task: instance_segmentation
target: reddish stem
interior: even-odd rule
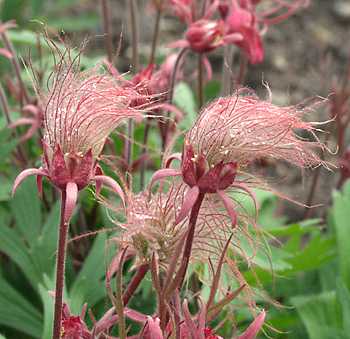
[[[52,339],[60,339],[61,323],[62,316],[63,296],[64,284],[65,270],[66,252],[68,231],[69,227],[69,223],[64,221],[65,208],[66,192],[63,190],[61,194],[61,206],[60,223],[58,233],[58,248],[56,264],[56,279],[55,298],[54,315],[53,334]]]
[[[200,193],[193,207],[192,208],[189,221],[189,228],[184,249],[181,267],[183,267],[181,274],[182,274],[180,282],[179,287],[181,287],[185,277],[189,262],[191,254],[194,236],[195,232],[195,228],[198,217],[199,211],[204,198],[204,193]]]
[[[123,296],[123,302],[124,306],[127,305],[127,304],[139,285],[145,276],[149,269],[149,265],[148,264],[144,264],[142,265],[141,265],[129,284]]]

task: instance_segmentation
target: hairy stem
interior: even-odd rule
[[[101,0],[101,8],[103,23],[103,27],[105,36],[104,38],[106,51],[107,53],[108,60],[111,64],[113,61],[113,46],[112,35],[111,14],[110,5],[109,0]]]
[[[153,64],[155,59],[155,55],[157,47],[158,40],[159,34],[160,22],[161,16],[161,12],[158,8],[157,10],[155,22],[155,25],[153,35],[151,51],[150,57],[149,64]]]
[[[69,222],[65,222],[64,218],[65,210],[66,192],[63,190],[61,194],[61,206],[60,223],[58,231],[58,248],[56,264],[56,281],[55,296],[54,315],[53,334],[52,339],[60,339],[61,323],[62,315],[64,283],[65,271],[66,252],[68,231],[69,227]]]
[[[21,76],[21,67],[20,67],[16,52],[11,42],[8,38],[6,33],[5,32],[1,34],[1,37],[5,47],[12,55],[12,59],[11,59],[17,79],[21,90],[21,104],[30,102],[28,93],[25,86]]]
[[[199,110],[200,110],[204,103],[203,90],[203,58],[201,54],[199,54],[198,57],[198,97],[198,102]]]
[[[127,304],[139,285],[145,276],[149,269],[149,265],[148,264],[144,264],[139,267],[139,268],[134,276],[130,282],[126,290],[123,295],[123,304],[127,306]]]

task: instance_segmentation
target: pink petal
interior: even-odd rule
[[[18,187],[22,182],[25,179],[29,176],[34,175],[47,176],[47,174],[45,170],[32,168],[31,169],[27,169],[23,171],[17,176],[13,185],[12,191],[12,195],[14,195]]]
[[[225,192],[218,190],[217,193],[221,199],[230,217],[231,221],[233,227],[235,227],[237,223],[237,215],[234,208],[234,205],[231,199],[227,196]]]
[[[113,179],[112,178],[105,175],[95,175],[94,179],[97,184],[96,188],[98,185],[103,184],[111,188],[114,192],[118,194],[122,201],[124,206],[125,206],[125,196],[124,192],[118,183]],[[99,192],[95,192],[98,193],[99,195]]]
[[[187,191],[180,211],[176,218],[175,222],[175,226],[176,225],[182,221],[187,217],[196,201],[199,195],[199,190],[198,186],[194,186]]]
[[[65,223],[69,223],[69,221],[72,215],[74,208],[75,208],[78,196],[78,188],[77,184],[72,182],[68,182],[66,186],[66,197],[65,204],[64,217],[64,221]]]
[[[151,189],[154,183],[167,177],[178,176],[182,175],[181,174],[181,172],[179,170],[166,168],[167,169],[162,169],[155,172],[152,177],[149,185],[149,189]]]
[[[237,338],[239,339],[254,339],[260,330],[264,322],[266,314],[264,310],[255,318],[255,319],[253,322],[242,335]]]

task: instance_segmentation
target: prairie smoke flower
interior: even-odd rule
[[[85,316],[86,312],[86,305],[82,308],[81,314],[76,316],[71,314],[70,310],[67,304],[64,304],[62,311],[62,321],[61,325],[60,338],[65,339],[92,339],[97,337],[103,333],[107,331],[116,323],[117,319],[114,308],[109,310],[96,322],[90,331],[84,321]]]
[[[262,41],[262,36],[268,26],[282,22],[295,13],[299,9],[308,5],[309,0],[299,0],[285,1],[275,0],[271,1],[272,5],[268,8],[260,11],[257,7],[261,2],[260,0],[225,0],[220,3],[218,9],[225,23],[225,34],[241,34],[242,40],[231,41],[245,52],[250,63],[254,64],[262,62],[264,57],[264,51]]]
[[[162,268],[166,268],[181,241],[182,243],[187,230],[187,220],[177,223],[176,220],[183,204],[187,189],[186,185],[174,183],[170,185],[167,191],[160,190],[150,195],[146,192],[142,192],[136,195],[130,195],[127,200],[126,217],[126,222],[117,225],[121,227],[122,233],[114,240],[124,249],[126,246],[136,254],[136,267],[146,263],[150,264],[153,254],[156,254]],[[192,259],[194,261],[204,261],[210,256],[215,261],[220,255],[220,251],[232,232],[228,216],[222,212],[222,207],[218,201],[210,199],[205,199],[199,215],[196,231],[194,237]]]
[[[118,81],[106,75],[97,73],[97,69],[80,72],[76,71],[74,62],[68,63],[64,60],[58,65],[53,77],[52,87],[47,94],[41,94],[41,101],[44,107],[43,118],[44,131],[43,142],[43,166],[38,169],[28,169],[24,171],[16,178],[13,188],[13,194],[20,183],[29,175],[37,175],[39,193],[42,191],[42,177],[46,177],[59,189],[67,192],[66,221],[70,217],[77,198],[77,192],[87,186],[90,182],[95,181],[98,192],[102,184],[106,184],[122,196],[122,191],[119,185],[111,178],[104,176],[100,168],[97,164],[97,159],[109,134],[126,118],[137,118],[141,116],[137,107],[130,107],[131,103],[141,95],[131,88],[123,88]]]
[[[301,115],[309,109],[299,109],[293,106],[289,107],[278,107],[267,101],[261,100],[249,92],[243,96],[245,90],[241,90],[231,97],[219,98],[205,107],[194,125],[186,135],[180,170],[168,168],[162,169],[154,174],[151,181],[151,185],[156,181],[168,176],[181,176],[183,181],[189,186],[182,208],[177,220],[179,222],[188,215],[198,198],[206,194],[216,194],[220,197],[232,220],[232,224],[236,226],[237,216],[232,202],[226,194],[224,190],[231,188],[243,191],[249,195],[256,202],[253,194],[244,182],[236,178],[238,173],[239,169],[260,158],[269,157],[286,161],[299,167],[312,167],[324,164],[318,156],[314,153],[314,149],[324,147],[320,142],[308,142],[298,137],[295,132],[298,128],[314,135],[315,128],[312,124],[301,120]]]

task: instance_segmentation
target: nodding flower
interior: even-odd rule
[[[258,159],[267,157],[283,160],[299,167],[314,167],[325,164],[313,150],[326,147],[315,137],[315,128],[313,124],[302,120],[301,116],[311,108],[299,109],[295,106],[279,107],[268,101],[261,100],[250,92],[246,90],[239,90],[232,96],[217,99],[204,108],[197,120],[185,137],[180,169],[164,168],[156,172],[151,179],[150,187],[154,182],[170,176],[181,176],[183,181],[189,186],[182,208],[177,217],[177,222],[182,221],[189,213],[199,197],[208,194],[216,194],[222,201],[235,227],[237,220],[237,215],[235,207],[225,191],[230,188],[241,191],[249,195],[256,204],[256,200],[253,193],[250,189],[238,175],[239,170]],[[296,130],[307,132],[314,137],[316,141],[310,142],[303,139],[296,134]],[[180,157],[174,154],[166,163],[167,168],[172,160]]]
[[[44,151],[42,165],[39,169],[28,169],[19,174],[14,183],[13,194],[21,182],[30,175],[36,175],[39,193],[42,194],[42,177],[47,177],[53,185],[66,194],[66,211],[65,220],[68,221],[75,205],[78,191],[84,188],[92,182],[96,182],[96,189],[97,193],[104,183],[118,193],[123,199],[123,192],[118,183],[111,178],[103,175],[101,168],[97,165],[97,161],[108,135],[124,120],[128,118],[138,118],[142,117],[139,107],[131,106],[141,95],[131,87],[125,88],[120,85],[121,81],[108,75],[99,73],[97,69],[92,69],[80,72],[76,61],[67,60],[63,58],[52,75],[52,85],[48,93],[40,95],[40,99],[43,104],[43,117],[44,133],[42,142]]]
[[[221,15],[224,20],[225,34],[241,34],[242,40],[236,40],[234,43],[245,52],[250,63],[255,64],[262,62],[264,57],[264,51],[262,41],[262,36],[268,26],[282,22],[292,15],[298,10],[305,7],[309,4],[309,0],[294,0],[290,1],[272,0],[269,8],[262,11],[255,7],[260,3],[260,0],[222,0],[218,8]]]

